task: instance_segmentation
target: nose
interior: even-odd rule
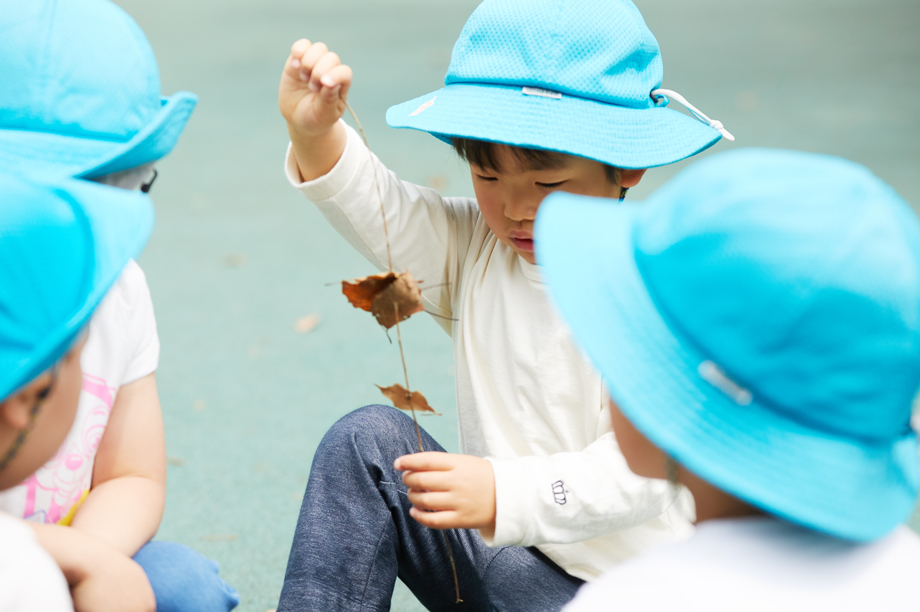
[[[505,203],[505,216],[509,219],[516,222],[533,221],[536,216],[537,210],[542,200],[542,194],[538,195],[521,191],[512,191],[507,195]]]

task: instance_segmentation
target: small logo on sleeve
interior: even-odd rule
[[[561,505],[565,505],[567,501],[566,494],[568,491],[565,489],[564,482],[560,480],[552,483],[553,494],[555,503]]]

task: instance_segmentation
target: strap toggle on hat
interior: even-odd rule
[[[662,98],[667,105],[668,98],[673,99],[685,107],[698,119],[702,122],[707,124],[714,129],[718,131],[729,141],[734,141],[735,137],[725,129],[721,121],[711,119],[691,104],[680,94],[672,90],[659,88],[651,91],[651,96],[657,105]]]

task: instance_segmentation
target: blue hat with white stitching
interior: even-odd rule
[[[42,174],[93,178],[126,170],[160,159],[172,150],[197,102],[197,96],[186,91],[162,98],[156,58],[142,30],[123,10],[107,0],[0,0],[0,73],[4,85],[0,86],[0,167],[24,166],[49,170]]]
[[[444,88],[390,108],[385,116],[390,127],[424,130],[449,143],[453,137],[490,141],[521,147],[551,150],[593,159],[618,167],[640,169],[673,163],[711,147],[723,135],[733,140],[723,126],[687,104],[696,119],[665,107],[669,97],[685,103],[682,96],[661,88],[663,68],[659,46],[634,4],[628,0],[486,0],[472,13],[455,45]]]
[[[551,294],[577,338],[602,373],[620,410],[648,439],[694,473],[722,489],[779,517],[846,539],[865,541],[880,538],[908,517],[916,504],[920,479],[917,433],[910,427],[912,402],[920,382],[920,224],[909,206],[891,188],[860,165],[836,157],[779,150],[745,149],[710,157],[687,168],[649,198],[644,206],[617,206],[615,201],[552,193],[543,203],[536,219],[536,253]]]
[[[0,341],[0,401],[46,370],[66,352],[95,309],[130,259],[139,255],[151,234],[154,222],[153,207],[148,197],[138,192],[113,188],[75,179],[49,183],[0,172]]]

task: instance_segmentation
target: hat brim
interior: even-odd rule
[[[9,168],[27,166],[47,177],[59,178],[64,177],[94,178],[134,168],[159,159],[171,152],[197,103],[197,96],[188,92],[178,92],[169,98],[161,98],[161,108],[148,124],[129,140],[125,142],[31,130],[0,129],[0,167]]]
[[[4,398],[48,369],[65,353],[130,260],[140,254],[152,234],[154,223],[154,210],[149,198],[143,194],[79,180],[68,180],[53,189],[56,196],[68,203],[78,225],[85,228],[88,241],[91,246],[94,265],[93,272],[85,280],[85,294],[78,307],[60,327],[46,334],[44,341],[37,345],[0,376],[0,399]]]
[[[914,507],[920,482],[917,435],[908,431],[893,444],[881,445],[838,437],[787,419],[760,401],[754,388],[752,404],[741,406],[703,379],[697,368],[707,358],[662,317],[643,281],[634,256],[633,226],[638,214],[648,214],[635,206],[617,206],[613,201],[554,193],[543,202],[536,223],[537,258],[554,300],[582,346],[603,375],[621,412],[652,442],[692,472],[729,493],[784,519],[845,539],[867,542],[881,537],[906,519]]]
[[[689,116],[662,106],[643,109],[629,108],[568,95],[557,99],[524,94],[521,87],[478,84],[451,84],[439,90],[387,109],[386,120],[391,127],[415,129],[428,132],[448,143],[454,137],[490,141],[514,146],[550,150],[593,159],[623,169],[643,169],[674,163],[707,149],[722,137],[718,131]]]

